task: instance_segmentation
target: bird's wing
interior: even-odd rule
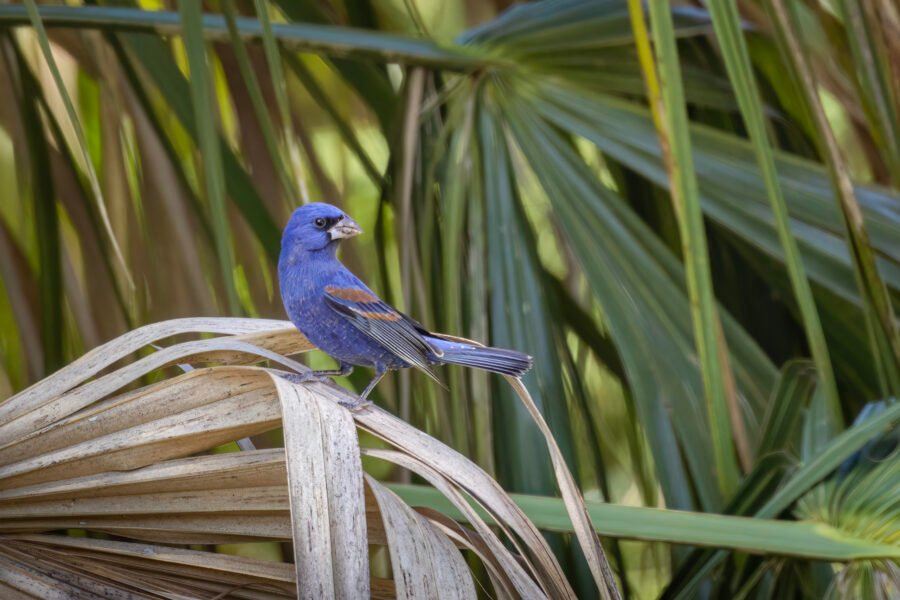
[[[325,299],[327,304],[340,315],[346,318],[358,329],[411,365],[421,370],[437,381],[430,369],[427,359],[429,353],[438,355],[442,353],[427,343],[421,332],[425,330],[418,323],[394,309],[367,290],[357,287],[343,287],[331,285],[325,287]]]

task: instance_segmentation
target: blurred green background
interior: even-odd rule
[[[858,0],[681,2],[606,0],[549,0],[515,6],[503,0],[223,0],[199,4],[125,1],[41,3],[39,32],[35,2],[0,5],[0,395],[9,396],[97,345],[144,323],[186,316],[225,315],[284,318],[275,272],[281,229],[292,209],[309,199],[343,206],[367,232],[343,247],[343,260],[385,299],[433,329],[532,353],[537,367],[525,378],[589,501],[820,521],[872,542],[898,544],[900,471],[889,429],[900,384],[900,344],[894,312],[900,302],[900,10],[896,5]],[[555,496],[554,478],[541,436],[523,407],[498,377],[446,367],[446,391],[415,373],[394,374],[376,389],[377,402],[474,459],[511,491]],[[898,590],[898,567],[889,561],[863,561],[844,567],[806,560],[706,552],[678,545],[622,540],[607,547],[627,596],[810,597]],[[590,590],[589,574],[567,535],[552,538],[571,578]],[[878,412],[886,424],[864,438],[841,437],[851,423]],[[830,468],[811,474],[803,469],[829,449]],[[360,390],[370,373],[358,371],[349,384]],[[330,358],[313,354],[312,366],[329,368]]]

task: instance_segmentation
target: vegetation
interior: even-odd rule
[[[499,596],[658,597],[891,597],[900,593],[900,463],[897,459],[900,372],[900,11],[890,3],[717,0],[703,5],[649,0],[547,0],[516,6],[407,0],[154,2],[125,0],[56,4],[0,4],[0,331],[0,486],[0,592],[80,589],[103,594],[282,597],[294,594]],[[271,370],[304,368],[286,357],[310,348],[282,319],[275,269],[281,228],[292,208],[312,198],[343,205],[368,233],[345,246],[343,259],[386,299],[435,329],[533,353],[536,367],[522,383],[455,368],[445,369],[446,390],[415,374],[395,374],[375,390],[380,409],[351,415],[335,406],[339,387],[288,385]],[[618,586],[609,585],[604,555],[587,519],[602,540]],[[330,366],[330,359],[311,352],[307,365]],[[360,390],[368,372],[341,383]]]

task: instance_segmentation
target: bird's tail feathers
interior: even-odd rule
[[[517,351],[499,348],[472,345],[440,339],[435,343],[431,344],[442,352],[438,360],[443,363],[454,364],[481,369],[504,375],[519,377],[526,373],[533,366],[533,360],[531,356]]]

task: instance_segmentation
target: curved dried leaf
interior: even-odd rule
[[[509,594],[514,589],[517,594],[523,597],[540,597],[543,593],[525,571],[515,556],[507,550],[503,543],[493,532],[458,490],[439,472],[415,457],[396,451],[369,449],[365,453],[370,456],[383,459],[410,470],[421,476],[437,489],[461,511],[481,536],[484,543],[494,561],[501,566],[509,585]],[[495,521],[507,534],[510,540],[516,544],[516,540],[503,525],[503,521]],[[521,561],[527,564],[527,560]]]
[[[471,575],[460,553],[448,538],[441,533],[426,519],[411,509],[394,494],[368,475],[365,480],[377,500],[386,530],[397,594],[397,598],[474,598],[476,594]]]
[[[179,362],[185,357],[195,354],[226,351],[233,353],[242,353],[282,364],[295,371],[302,371],[306,368],[290,359],[247,343],[224,338],[187,342],[163,349],[62,395],[49,402],[39,402],[36,407],[0,425],[0,444],[5,445],[15,438],[35,431],[88,406],[141,377],[162,367]]]
[[[469,492],[499,521],[505,522],[523,542],[534,563],[536,574],[551,596],[560,597],[574,597],[574,593],[546,541],[538,530],[509,498],[502,488],[479,467],[451,448],[384,411],[371,408],[355,414],[357,424],[436,469],[456,484]],[[350,397],[340,388],[316,384],[322,391],[339,401],[346,402]]]
[[[232,318],[186,318],[169,320],[140,327],[93,349],[77,360],[12,397],[0,404],[0,422],[5,423],[40,405],[51,402],[59,395],[87,380],[115,362],[158,340],[175,335],[189,333],[211,333],[235,335],[283,329],[291,326],[289,322],[272,320]]]
[[[300,598],[341,597],[360,598],[369,596],[368,557],[362,470],[355,427],[348,411],[329,401],[311,393],[308,387],[291,383],[280,377],[272,375],[281,405],[284,423],[285,449],[298,588]]]
[[[581,493],[566,463],[561,451],[546,422],[531,397],[528,391],[518,378],[505,377],[523,402],[544,436],[547,442],[554,468],[554,472],[576,535],[603,598],[619,598],[616,582],[598,537],[591,522]]]

